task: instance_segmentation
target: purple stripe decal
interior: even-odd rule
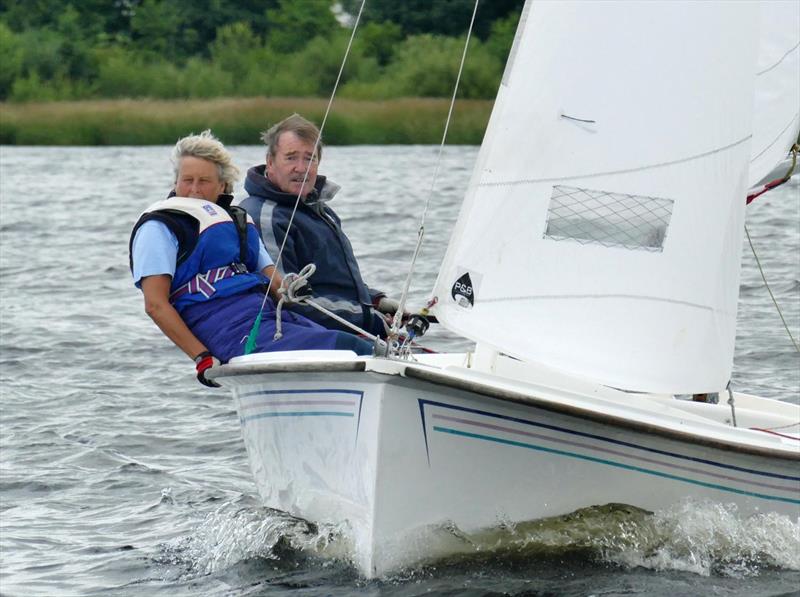
[[[680,470],[731,481],[747,485],[753,485],[788,492],[796,492],[797,488],[746,480],[736,477],[706,471],[697,468],[668,463],[611,449],[598,447],[593,445],[569,440],[559,439],[544,435],[488,423],[477,422],[466,419],[444,415],[434,414],[431,418],[464,424],[470,426],[488,429],[547,441],[559,444],[581,448],[595,452],[610,454],[641,462],[645,462],[667,468]]]
[[[355,401],[318,400],[289,400],[291,401],[269,402],[262,402],[241,406],[240,411],[247,411],[259,408],[270,407],[276,408],[280,407],[307,406],[317,406],[321,405],[336,406],[344,406],[355,407]]]

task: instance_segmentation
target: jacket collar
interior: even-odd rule
[[[252,195],[262,196],[277,202],[294,205],[296,199],[296,195],[284,192],[277,188],[265,175],[266,166],[262,164],[249,169],[245,181],[245,190]],[[324,176],[318,174],[314,189],[302,199],[302,203],[310,207],[320,206],[332,199],[341,187]]]

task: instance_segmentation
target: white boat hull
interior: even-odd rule
[[[741,513],[774,512],[800,519],[800,446],[791,436],[791,423],[800,421],[800,407],[771,400],[768,412],[747,407],[758,403],[744,397],[736,412],[740,427],[731,427],[729,406],[691,403],[663,397],[632,395],[586,384],[571,392],[557,387],[560,380],[551,377],[552,387],[475,372],[379,359],[349,358],[321,360],[318,355],[287,354],[243,357],[222,368],[215,379],[233,388],[247,450],[258,489],[266,505],[315,522],[345,524],[351,535],[354,563],[366,577],[375,577],[435,555],[426,541],[426,529],[452,524],[463,532],[568,513],[587,506],[620,503],[651,510],[662,509],[688,498],[736,504]],[[746,425],[760,429],[781,427],[787,433],[746,430]]]

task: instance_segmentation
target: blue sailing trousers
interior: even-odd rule
[[[243,355],[248,335],[259,312],[264,296],[260,291],[242,294],[196,303],[185,307],[180,314],[194,335],[223,363],[234,357]],[[328,349],[351,350],[360,355],[372,355],[373,344],[349,333],[327,329],[283,307],[281,316],[283,337],[277,340],[273,339],[276,330],[275,307],[273,300],[269,298],[264,306],[255,352],[264,352],[302,350],[324,350]]]

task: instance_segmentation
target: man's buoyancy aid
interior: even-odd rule
[[[178,243],[177,263],[170,290],[170,300],[178,311],[189,304],[239,294],[267,283],[268,279],[257,271],[260,238],[251,218],[247,217],[246,244],[241,244],[237,225],[227,211],[215,203],[195,198],[171,197],[165,200],[154,203],[143,212],[133,229],[129,245],[132,249],[133,240],[140,226],[151,219],[163,222],[176,236]],[[245,258],[243,263],[241,258],[243,253]]]

